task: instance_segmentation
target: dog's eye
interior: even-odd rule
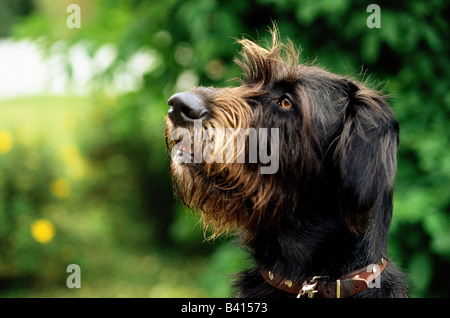
[[[284,108],[288,109],[292,108],[293,105],[290,99],[286,97],[280,100],[280,105]]]

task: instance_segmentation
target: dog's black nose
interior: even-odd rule
[[[204,102],[201,97],[193,93],[187,92],[179,93],[174,95],[168,100],[168,104],[171,106],[168,112],[169,117],[175,125],[180,125],[187,124],[196,120],[201,119],[207,114],[207,110]]]

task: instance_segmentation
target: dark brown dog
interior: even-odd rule
[[[391,109],[382,96],[353,79],[333,74],[311,65],[298,65],[298,53],[292,43],[280,44],[278,33],[275,29],[271,46],[268,50],[247,39],[239,41],[243,48],[239,63],[246,77],[238,87],[220,89],[200,87],[172,96],[168,102],[171,107],[166,122],[166,136],[167,148],[172,160],[173,181],[175,192],[185,205],[200,213],[206,225],[214,229],[213,236],[236,229],[254,259],[254,267],[240,274],[235,284],[239,297],[407,297],[403,274],[387,258],[388,231],[392,215],[392,201],[399,128]]]

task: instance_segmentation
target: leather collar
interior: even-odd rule
[[[292,280],[279,277],[271,271],[265,269],[261,270],[261,273],[266,282],[279,289],[286,292],[297,295],[297,297],[307,296],[310,298],[316,297],[321,298],[339,298],[352,296],[369,288],[378,287],[377,284],[377,278],[385,268],[387,263],[387,259],[381,258],[380,262],[376,264],[371,264],[361,269],[352,272],[334,281],[327,280],[327,276],[315,276],[300,283],[294,283]]]

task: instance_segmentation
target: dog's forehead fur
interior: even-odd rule
[[[293,85],[305,82],[316,82],[319,84],[323,83],[324,78],[331,83],[341,81],[344,77],[328,72],[308,62],[300,63],[300,48],[298,48],[289,40],[285,43],[280,42],[278,31],[274,30],[272,33],[272,40],[267,49],[256,43],[245,38],[238,41],[242,48],[240,54],[240,58],[236,58],[235,61],[241,68],[244,74],[244,81],[240,82],[245,85],[258,85],[260,88],[266,85],[280,82]]]
[[[254,42],[247,39],[243,39],[238,42],[242,45],[241,59],[235,59],[236,63],[242,68],[245,78],[245,84],[250,85],[264,85],[282,80],[285,81],[290,81],[294,83],[298,80],[298,74],[299,68],[298,64],[299,54],[291,42],[287,45],[280,44],[276,35],[274,35],[271,47],[267,50]],[[285,57],[280,55],[284,53]]]

